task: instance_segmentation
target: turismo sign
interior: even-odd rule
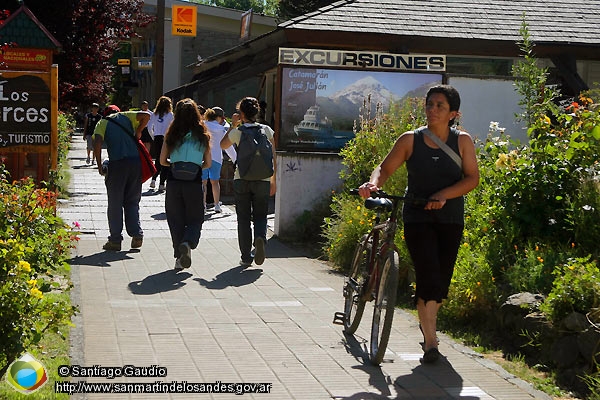
[[[188,36],[195,37],[197,28],[197,10],[196,6],[179,6],[173,5],[172,10],[172,36]]]
[[[9,78],[5,72],[0,78],[0,148],[26,145],[27,146],[51,146],[51,91],[45,81],[39,76],[25,74]]]
[[[341,68],[358,69],[381,70],[409,71],[418,72],[444,72],[446,69],[446,57],[442,55],[418,54],[397,54],[366,51],[340,50],[308,49],[294,48],[279,48],[279,64],[290,64],[298,66],[310,66],[322,68]]]

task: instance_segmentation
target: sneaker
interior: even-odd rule
[[[245,268],[246,268],[252,265],[252,261],[246,261],[240,260],[239,265]]]
[[[263,238],[261,237],[256,237],[254,241],[255,250],[254,261],[257,265],[262,265],[265,259],[265,242]]]
[[[188,243],[184,242],[179,245],[180,258],[178,259],[180,263],[183,268],[189,268],[191,265],[191,249]]]
[[[156,180],[154,179],[152,179],[150,184],[149,187],[151,189],[155,189],[156,185]]]
[[[119,242],[114,242],[108,241],[102,246],[103,250],[110,251],[120,251],[121,249],[121,243]]]
[[[219,204],[215,204],[214,207],[215,214],[216,213],[222,213],[222,210]]]
[[[87,157],[86,162],[86,164],[90,164],[91,160],[90,161],[90,157]]]
[[[142,247],[143,241],[143,236],[133,236],[131,242],[131,248],[136,249]]]
[[[174,269],[177,272],[183,270],[183,265],[182,267],[179,257],[177,260],[176,258]]]
[[[163,184],[159,184],[158,191],[161,192],[165,190],[165,185]]]

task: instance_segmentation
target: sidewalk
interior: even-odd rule
[[[542,393],[440,333],[440,351],[446,358],[433,365],[420,365],[422,339],[416,318],[400,309],[396,313],[386,359],[380,368],[371,366],[365,352],[368,347],[371,303],[367,305],[361,326],[354,337],[345,337],[339,325],[332,324],[333,314],[343,308],[342,290],[343,276],[332,271],[325,263],[306,257],[273,238],[269,239],[265,264],[244,269],[238,266],[239,256],[234,208],[224,203],[223,214],[208,213],[199,247],[192,252],[192,267],[176,274],[172,269],[174,262],[164,208],[164,195],[147,191],[149,182],[144,183],[140,214],[145,235],[141,250],[129,250],[130,238],[125,237],[122,252],[105,252],[101,249],[108,235],[104,181],[95,167],[85,165],[85,143],[80,136],[75,136],[69,157],[72,170],[69,200],[62,203],[59,212],[67,223],[77,221],[81,226],[81,239],[72,257],[73,300],[80,308],[71,337],[71,365],[110,367],[136,366],[141,374],[151,367],[166,368],[167,377],[85,378],[86,382],[148,384],[178,382],[188,386],[205,383],[246,383],[241,389],[252,389],[251,383],[270,383],[270,393],[245,393],[243,399],[467,399],[551,399]],[[223,393],[201,394],[113,394],[74,395],[74,399],[239,399],[240,395]]]

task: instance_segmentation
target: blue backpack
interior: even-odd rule
[[[237,128],[242,132],[239,144],[237,150],[237,166],[241,179],[253,181],[258,180],[262,180],[271,177],[274,173],[272,144],[260,125],[250,126],[241,125]]]

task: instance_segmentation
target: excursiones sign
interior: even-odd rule
[[[291,48],[279,48],[279,64],[290,64],[298,66],[310,66],[322,68],[341,68],[358,69],[408,71],[417,72],[444,72],[446,69],[446,56],[442,55],[418,54],[401,54],[385,53],[369,51],[334,50]]]

